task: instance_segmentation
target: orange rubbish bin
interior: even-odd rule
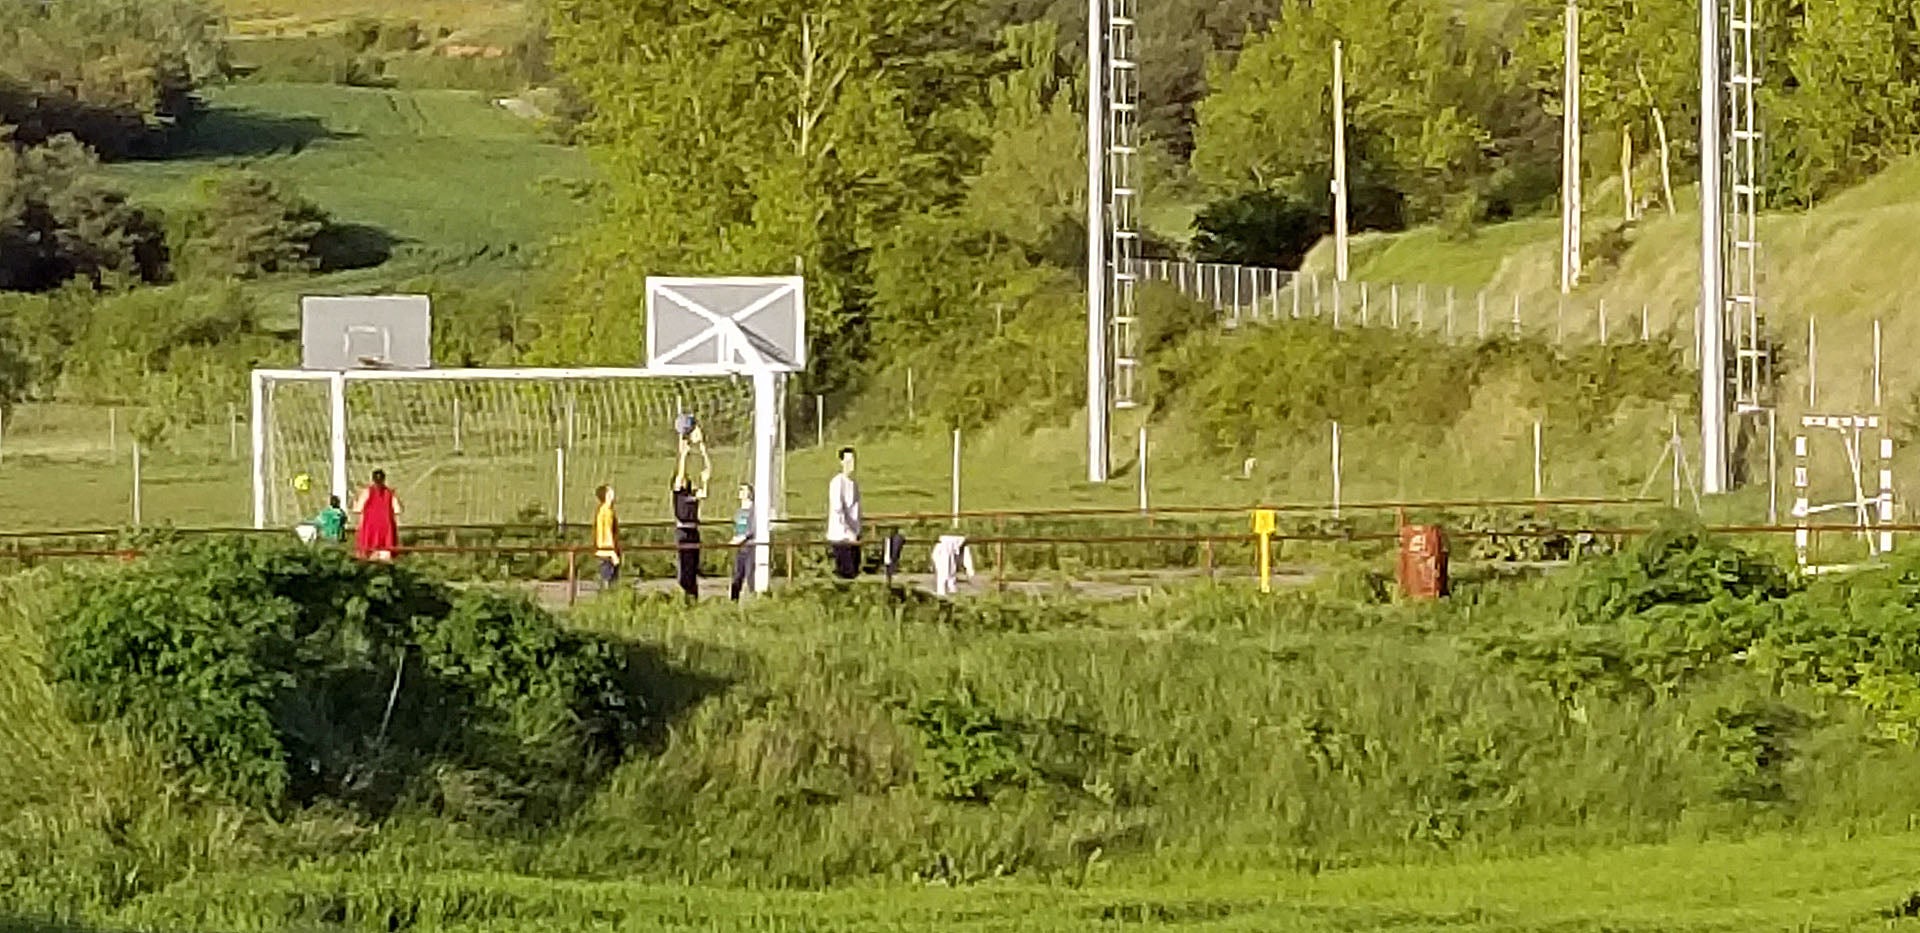
[[[1403,594],[1410,599],[1435,599],[1449,594],[1447,542],[1442,527],[1435,525],[1403,525],[1399,532],[1398,581]]]

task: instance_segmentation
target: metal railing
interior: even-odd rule
[[[1338,281],[1331,276],[1266,267],[1160,259],[1141,260],[1140,280],[1170,285],[1187,297],[1215,308],[1226,327],[1286,320],[1316,320],[1337,327],[1381,327],[1411,331],[1451,340],[1530,336],[1559,343],[1618,343],[1653,340],[1667,331],[1654,323],[1655,304],[1625,305],[1580,295],[1542,301],[1508,293],[1415,283]],[[1684,348],[1691,346],[1692,316],[1684,313],[1676,318],[1674,339]]]

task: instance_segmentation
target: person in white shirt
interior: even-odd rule
[[[827,520],[827,537],[833,557],[836,577],[851,580],[858,576],[860,568],[859,542],[861,531],[861,500],[857,482],[854,478],[855,466],[854,448],[846,447],[839,451],[841,470],[830,482],[828,493]]]
[[[932,560],[935,577],[935,592],[937,596],[950,596],[958,593],[958,574],[963,569],[969,582],[976,576],[971,549],[966,545],[966,536],[950,534],[940,536],[932,551]]]

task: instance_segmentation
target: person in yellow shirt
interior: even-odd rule
[[[600,559],[599,576],[603,589],[610,588],[617,580],[621,559],[621,554],[618,536],[618,522],[614,506],[615,494],[611,485],[600,485],[596,491],[597,506],[593,524],[595,555]]]

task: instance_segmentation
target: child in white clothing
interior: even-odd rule
[[[957,594],[959,572],[963,569],[969,582],[973,579],[975,572],[971,549],[967,545],[965,535],[941,535],[932,551],[932,560],[935,577],[935,594],[943,597]]]

